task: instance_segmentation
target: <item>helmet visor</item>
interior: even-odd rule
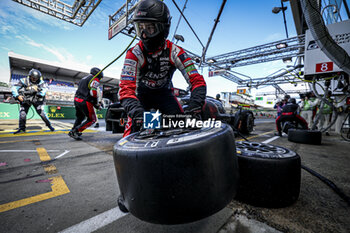
[[[34,83],[38,81],[39,79],[39,78],[34,76],[30,76],[30,81]]]
[[[36,73],[32,74],[29,76],[31,82],[34,83],[38,82],[39,78],[40,80],[40,75]]]
[[[151,38],[154,37],[159,34],[160,30],[160,25],[159,23],[147,22],[135,22],[134,25],[135,23],[136,32],[138,37],[140,38],[144,37],[144,34],[147,38]]]

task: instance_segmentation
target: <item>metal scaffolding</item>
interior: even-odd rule
[[[285,92],[277,84],[299,82],[289,73],[276,74],[261,78],[253,78],[236,72],[232,70],[233,68],[278,60],[290,59],[295,57],[299,58],[304,56],[305,35],[300,35],[294,37],[244,49],[215,56],[203,60],[204,54],[200,55],[195,54],[187,50],[185,50],[192,59],[201,67],[207,67],[211,71],[224,70],[219,75],[239,85],[251,88],[255,88],[263,86],[271,85],[276,88],[276,92]],[[83,25],[90,15],[102,0],[75,0],[72,6],[58,0],[12,0],[19,3],[79,26]],[[135,9],[140,0],[125,0],[125,2],[114,14],[109,16],[109,23],[108,38],[111,39],[119,33],[132,37],[136,36],[131,23],[130,23]],[[223,5],[218,13],[220,14],[223,8]],[[298,69],[302,69],[299,65]]]
[[[135,9],[140,0],[126,0],[126,3],[122,5],[122,7],[117,10],[114,14],[109,16],[109,23],[108,38],[109,40],[113,38],[115,36],[120,33],[133,37],[135,36],[135,33],[133,29],[132,31],[132,24],[130,23]]]
[[[306,88],[305,89],[297,90],[284,90],[284,93],[279,93],[275,91],[271,91],[261,92],[256,93],[256,96],[263,96],[270,95],[274,95],[278,96],[276,95],[289,94],[303,94],[310,90]]]
[[[271,85],[275,87],[277,91],[283,93],[283,89],[278,86],[278,84],[286,83],[290,83],[293,77],[285,77],[285,74],[277,77],[276,76],[256,79],[234,72],[232,68],[277,60],[291,59],[297,57],[302,57],[305,43],[305,35],[300,35],[295,37],[269,43],[241,50],[210,57],[203,61],[202,55],[198,55],[186,50],[189,56],[200,66],[209,68],[209,71],[224,70],[226,72],[220,72],[219,75],[241,86],[254,87],[258,87],[262,85]],[[140,0],[126,0],[126,3],[111,16],[109,16],[109,40],[119,33],[133,37],[135,35],[130,22],[133,12],[139,1]]]
[[[223,54],[207,58],[206,63],[209,65],[213,64],[228,69],[236,67],[249,65],[272,61],[277,60],[281,60],[290,58],[294,57],[303,56],[304,47],[305,43],[305,35],[300,35],[295,37],[294,37],[269,43],[245,49]]]
[[[299,59],[300,64],[304,55],[305,35],[300,35],[295,37],[277,41],[261,45],[216,56],[208,58],[203,65],[208,66],[210,71],[223,70],[228,70],[225,72],[219,75],[237,84],[242,87],[255,88],[270,85],[274,87],[278,93],[284,93],[286,92],[277,85],[281,84],[301,82],[301,79],[295,74],[291,72],[297,69],[300,71],[304,66],[298,65],[287,70],[283,69],[279,70],[273,74],[263,78],[253,78],[246,76],[241,78],[234,74],[231,69],[235,67],[243,66],[267,62],[277,60],[290,60],[293,58]]]
[[[65,21],[79,26],[83,26],[83,25],[92,13],[102,0],[77,0],[71,5],[65,3],[58,0],[13,0],[13,1],[52,16]]]

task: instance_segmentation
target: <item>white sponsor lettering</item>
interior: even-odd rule
[[[167,71],[170,69],[170,66],[165,65],[160,67],[160,72]]]
[[[222,122],[214,119],[215,118],[211,118],[205,121],[193,119],[179,120],[174,120],[170,118],[169,119],[163,118],[163,128],[195,128],[193,127],[200,128],[210,128],[208,127],[215,128],[220,128],[222,124]]]
[[[135,72],[136,70],[137,69],[133,66],[125,65],[123,66],[123,70],[128,71],[130,71]]]
[[[192,65],[193,65],[193,61],[191,60],[189,60],[183,63],[185,67]]]
[[[121,75],[128,76],[136,76],[136,73],[132,71],[130,71],[122,70],[122,71]]]
[[[125,59],[125,60],[124,64],[127,65],[136,66],[136,64],[137,62],[133,60],[129,59]]]
[[[214,134],[220,131],[221,130],[220,127],[218,127],[205,132],[202,131],[202,132],[198,134],[190,135],[178,138],[173,138],[171,139],[166,143],[167,145],[172,144],[184,142],[197,139],[199,138],[206,137],[206,136]]]
[[[95,79],[93,82],[92,80],[91,87],[93,88],[97,88],[99,85],[99,81],[98,83]]]

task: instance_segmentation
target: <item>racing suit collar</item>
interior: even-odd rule
[[[155,51],[153,51],[151,52],[146,49],[143,42],[141,41],[140,40],[142,50],[146,52],[147,54],[152,56],[153,57],[157,57],[167,46],[167,40],[164,40],[164,42],[162,46],[158,49]]]

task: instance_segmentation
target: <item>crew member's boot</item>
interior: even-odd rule
[[[72,129],[68,134],[68,135],[76,140],[82,140],[81,137],[82,133],[77,131],[77,129]]]
[[[15,134],[24,133],[27,131],[24,129],[19,129],[12,134]]]

